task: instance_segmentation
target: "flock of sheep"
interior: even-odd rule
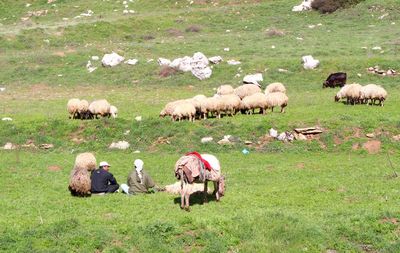
[[[354,82],[353,84],[347,84],[343,86],[335,96],[335,101],[337,102],[341,99],[346,99],[346,103],[354,105],[357,104],[368,104],[375,105],[377,101],[379,106],[383,106],[385,100],[387,96],[387,93],[385,89],[378,85],[370,84],[363,86]]]
[[[68,188],[73,196],[82,196],[80,197],[90,196],[91,192],[91,180],[90,176],[92,171],[96,169],[96,160],[95,156],[91,153],[87,152],[88,153],[82,153],[76,156],[74,167],[70,175],[69,186]]]
[[[183,119],[188,119],[189,121],[193,121],[197,118],[201,118],[205,119],[209,117],[214,117],[221,118],[222,114],[233,116],[239,111],[244,114],[253,114],[258,108],[260,113],[265,114],[267,109],[271,109],[273,112],[274,107],[281,107],[281,112],[283,112],[288,103],[288,98],[286,94],[286,89],[282,83],[272,83],[268,85],[263,93],[260,87],[254,84],[244,84],[234,89],[231,85],[223,85],[218,88],[216,94],[210,98],[203,95],[197,95],[192,98],[173,101],[168,103],[160,113],[160,117],[170,116],[175,121],[180,121]]]
[[[68,100],[67,106],[67,110],[70,116],[68,117],[71,119],[89,119],[98,118],[99,116],[104,117],[110,117],[116,118],[117,116],[118,110],[115,106],[111,105],[108,101],[104,99],[96,100],[90,103],[86,100],[82,100],[75,98]]]

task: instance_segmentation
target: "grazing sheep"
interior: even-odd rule
[[[360,102],[361,94],[361,90],[362,86],[360,84],[354,83],[353,84],[349,84],[342,87],[337,94],[336,93],[335,100],[336,102],[343,98],[346,98],[346,102],[347,104],[351,104],[353,105]]]
[[[218,95],[226,95],[233,94],[234,92],[234,90],[232,86],[230,85],[220,85],[222,86],[218,87],[217,92]]]
[[[82,119],[89,119],[90,117],[89,105],[88,101],[83,99],[84,100],[80,100],[78,112],[79,114],[79,118]]]
[[[201,114],[205,120],[207,118],[209,113],[211,113],[211,115],[214,115],[219,118],[221,117],[220,112],[223,106],[222,107],[222,102],[219,97],[220,96],[217,96],[213,97],[209,97],[201,101]]]
[[[109,117],[110,115],[110,105],[108,101],[104,99],[100,99],[102,100],[96,100],[92,102],[89,106],[89,110],[93,116],[93,117],[98,118],[98,116],[107,117],[105,116]]]
[[[380,86],[373,84],[369,84],[367,85],[362,87],[360,93],[360,99],[362,103],[367,103],[368,105],[368,100],[370,100],[370,105],[374,105],[376,101],[379,101],[379,105],[383,106],[383,103],[387,96],[387,93],[385,89]]]
[[[244,97],[242,101],[242,109],[246,111],[246,113],[250,114],[254,113],[254,110],[259,108],[261,113],[265,114],[267,107],[268,109],[268,105],[267,96],[263,93],[256,93],[249,96]]]
[[[231,94],[227,95],[223,95],[216,99],[219,99],[220,111],[225,113],[226,115],[230,115],[232,116],[236,114],[236,112],[240,110],[242,106],[242,102],[240,98],[236,95],[234,94]]]
[[[91,191],[91,180],[89,171],[86,168],[75,165],[75,166],[71,172],[70,177],[69,184],[68,188],[71,193],[71,195],[75,196],[82,197],[90,196],[91,194],[90,189]]]
[[[187,102],[182,102],[176,106],[172,114],[172,120],[177,121],[175,120],[181,121],[181,119],[186,118],[188,118],[190,122],[191,121],[194,121],[195,118],[196,110],[195,106],[191,103]]]
[[[181,103],[185,101],[183,100],[177,100],[175,101],[174,101],[167,103],[160,113],[159,116],[162,117],[168,116],[172,116],[172,114],[176,106]]]
[[[238,87],[234,90],[234,94],[235,94],[241,98],[239,99],[243,99],[244,97],[252,95],[252,94],[262,92],[260,88],[256,85],[252,84],[245,84]]]
[[[83,168],[87,170],[88,171],[92,171],[96,169],[96,160],[95,156],[91,153],[87,152],[79,154],[78,154],[75,160],[75,167]]]
[[[281,92],[274,92],[272,93],[268,93],[266,96],[268,107],[272,109],[272,113],[275,106],[280,106],[281,108],[281,113],[282,113],[286,112],[284,110],[288,103],[288,98],[286,94]]]
[[[279,92],[286,93],[286,89],[284,85],[283,84],[279,82],[274,82],[276,83],[272,83],[267,86],[264,93],[266,94],[274,92]]]
[[[112,105],[110,107],[110,114],[112,118],[116,118],[118,113],[118,111],[117,107],[116,107]]]
[[[72,98],[74,99],[70,99],[67,104],[67,110],[70,116],[69,117],[70,119],[74,119],[78,117],[79,113],[80,104],[80,100],[76,98]]]

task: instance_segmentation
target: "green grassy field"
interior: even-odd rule
[[[293,0],[272,1],[238,0],[203,1],[135,0],[127,3],[134,14],[123,15],[123,1],[57,0],[49,5],[46,1],[4,1],[0,3],[0,86],[7,90],[0,92],[0,118],[11,117],[13,121],[0,121],[0,147],[10,142],[19,146],[31,142],[38,146],[45,143],[55,144],[53,149],[21,148],[0,151],[2,170],[0,200],[0,252],[324,252],[400,252],[399,142],[392,138],[400,133],[399,107],[400,103],[399,77],[380,76],[366,72],[368,67],[378,65],[383,69],[392,68],[400,72],[400,3],[396,0],[367,0],[356,6],[326,16],[315,12],[293,13],[290,9],[301,2]],[[142,158],[147,169],[159,185],[174,184],[173,167],[180,155],[192,150],[216,154],[228,181],[226,194],[218,204],[214,199],[203,205],[199,196],[191,197],[191,213],[179,210],[180,197],[162,192],[143,196],[128,197],[122,193],[102,197],[72,198],[67,188],[69,176],[76,155],[80,152],[92,151],[98,162],[107,159],[118,182],[124,184],[135,159]],[[243,115],[192,122],[174,122],[157,116],[167,102],[200,94],[211,96],[220,84],[240,85],[244,74],[263,73],[263,88],[270,82],[283,82],[290,100],[285,114]],[[332,101],[338,89],[322,89],[322,83],[331,72],[347,71],[348,82],[375,83],[384,87],[389,95],[384,107],[359,105],[350,106]],[[180,73],[167,77],[159,77],[158,57],[173,59],[201,51],[208,57],[220,55],[225,61],[214,66],[211,79],[200,81],[189,73]],[[69,120],[65,103],[73,97],[90,100],[105,98],[119,108],[119,118],[88,121]],[[283,131],[318,125],[325,131],[313,140],[288,143],[265,141],[270,127]],[[134,66],[122,64],[112,68],[102,68],[100,61],[91,61],[98,69],[91,73],[86,70],[87,61],[94,55],[101,56],[112,51],[140,61]],[[322,63],[316,70],[303,70],[300,57],[311,54]],[[127,140],[132,146],[124,151],[107,149],[112,141]],[[365,136],[374,132],[374,140],[381,143],[375,154],[362,147],[372,139]],[[222,146],[215,143],[229,133],[240,140],[232,145]],[[266,29],[277,29],[284,32],[284,36],[269,36]],[[28,11],[48,10],[46,15],[29,17]],[[231,59],[242,61],[240,66],[230,66],[225,62]],[[204,144],[199,141],[206,136],[213,136],[214,142]],[[95,13],[90,17],[73,18],[89,10]],[[192,26],[199,27],[199,32],[185,31]],[[247,155],[241,154],[244,147],[251,152]],[[136,122],[135,116],[142,116],[142,121]],[[383,50],[371,50],[378,45]],[[278,72],[279,67],[289,72]]]

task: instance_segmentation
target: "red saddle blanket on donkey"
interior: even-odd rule
[[[201,157],[201,155],[197,152],[193,151],[195,152],[190,152],[185,155],[187,156],[191,155],[195,156],[200,159],[202,163],[203,163],[205,168],[209,171],[211,171],[212,168],[208,161],[207,161]]]

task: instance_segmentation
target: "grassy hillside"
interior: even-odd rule
[[[0,203],[3,211],[0,220],[0,252],[331,252],[400,252],[399,177],[399,142],[392,138],[400,133],[399,109],[400,103],[399,76],[382,76],[368,73],[366,68],[373,66],[400,71],[399,53],[400,47],[400,3],[396,0],[368,0],[352,7],[325,16],[315,11],[299,13],[291,12],[291,8],[300,2],[295,0],[269,1],[202,1],[147,1],[139,0],[127,1],[128,9],[135,13],[123,14],[123,1],[64,0],[48,1],[7,1],[0,2],[0,86],[7,90],[0,92],[0,118],[11,117],[14,121],[0,121],[0,147],[9,142],[18,145],[32,143],[36,146],[47,143],[54,144],[54,148],[47,150],[29,147],[0,151],[2,168]],[[69,175],[77,152],[94,151],[98,161],[107,160],[119,183],[124,183],[135,159],[140,158],[145,161],[145,167],[161,186],[174,183],[173,166],[180,156],[190,150],[213,153],[219,158],[227,178],[227,193],[219,204],[215,201],[202,205],[199,196],[192,197],[192,213],[179,210],[180,197],[163,193],[131,197],[121,194],[80,199],[71,197],[67,189]],[[159,118],[158,114],[167,102],[200,94],[212,96],[221,84],[240,85],[244,74],[263,73],[263,89],[270,82],[283,82],[287,89],[289,104],[284,115],[276,112],[265,115],[242,115],[192,122],[172,122],[167,118]],[[360,105],[352,106],[332,101],[338,89],[322,89],[322,83],[331,72],[347,71],[348,82],[373,83],[383,86],[389,95],[384,107]],[[162,57],[172,59],[202,52],[208,57],[220,55],[225,61],[214,66],[211,78],[200,82],[188,72],[161,78],[157,58]],[[90,100],[105,98],[119,108],[119,118],[87,121],[69,120],[65,103],[73,97]],[[283,131],[318,125],[325,131],[313,140],[285,143],[267,139],[266,135],[271,127]],[[114,50],[127,59],[135,58],[140,61],[134,66],[122,64],[112,68],[104,68],[99,61],[91,61],[97,69],[89,74],[85,66],[92,56],[101,56]],[[311,55],[322,62],[316,70],[304,70],[300,62],[303,55]],[[126,140],[132,145],[125,151],[107,149],[112,141]],[[239,139],[235,144],[222,146],[215,143],[229,134]],[[372,155],[362,146],[372,139],[381,145]],[[206,136],[214,137],[213,143],[201,144],[200,139]],[[240,61],[238,66],[227,65],[226,61],[233,59]],[[251,151],[247,156],[240,153],[245,147]],[[280,30],[284,35],[278,36],[270,30]],[[81,16],[89,10],[94,13],[90,16]],[[136,121],[135,116],[142,116],[143,121]],[[367,138],[367,133],[374,133],[374,138]]]

